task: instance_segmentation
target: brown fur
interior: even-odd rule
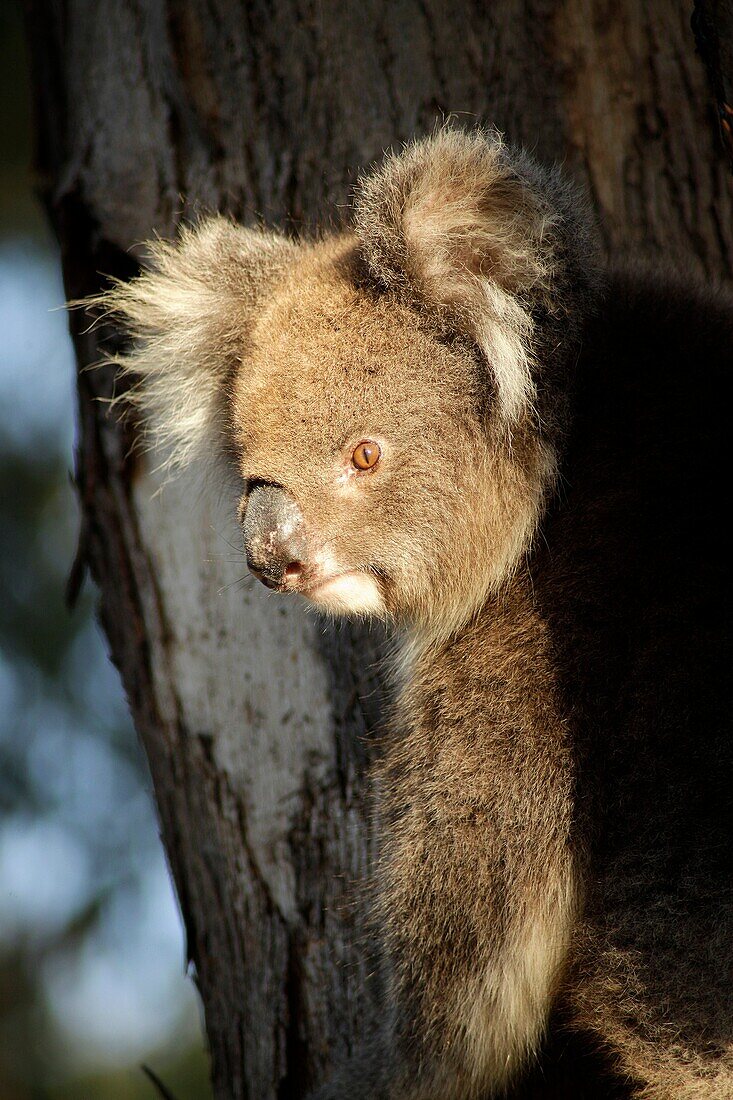
[[[353,233],[299,245],[217,220],[155,250],[152,270],[107,294],[104,304],[121,315],[137,342],[121,365],[141,379],[137,399],[172,462],[184,462],[234,443],[245,485],[241,514],[251,566],[273,587],[301,592],[327,612],[377,614],[394,621],[399,635],[393,732],[379,775],[384,838],[377,876],[390,991],[383,1034],[318,1094],[325,1100],[464,1100],[489,1096],[719,1098],[733,1096],[730,861],[726,810],[731,751],[724,724],[725,634],[721,611],[726,576],[716,530],[723,492],[720,412],[733,332],[731,304],[638,275],[600,275],[585,206],[555,172],[547,174],[491,134],[446,130],[388,160],[359,186]],[[373,472],[354,471],[350,453],[362,438],[380,442],[382,459]]]

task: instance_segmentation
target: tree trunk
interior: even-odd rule
[[[125,278],[134,270],[137,243],[154,234],[172,235],[179,221],[205,208],[300,228],[338,220],[357,172],[391,144],[426,131],[452,111],[464,124],[492,123],[545,159],[559,158],[589,187],[611,257],[639,249],[716,276],[731,276],[733,203],[727,166],[717,141],[715,114],[684,4],[646,5],[630,0],[496,0],[490,5],[461,0],[252,0],[35,0],[27,9],[38,111],[38,162],[43,193],[60,240],[68,296],[74,299],[100,289],[100,272]],[[71,317],[80,365],[77,476],[84,517],[80,554],[100,587],[101,615],[149,759],[165,845],[187,928],[189,954],[204,1004],[216,1096],[228,1100],[290,1100],[304,1095],[364,1034],[377,1011],[363,900],[358,897],[372,849],[366,776],[382,691],[375,663],[379,638],[351,628],[326,629],[298,607],[246,585],[234,515],[235,488],[180,478],[153,497],[158,479],[131,450],[135,426],[106,415],[113,382],[106,371],[81,371],[99,357],[97,339],[78,314]]]
[[[694,10],[691,22],[698,50],[706,68],[711,89],[718,112],[721,139],[733,170],[733,0],[695,0]]]

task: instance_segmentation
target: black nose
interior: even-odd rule
[[[281,589],[296,584],[304,569],[305,551],[302,514],[295,500],[282,487],[271,485],[257,485],[248,496],[243,523],[244,539],[248,565],[253,575],[269,588]]]

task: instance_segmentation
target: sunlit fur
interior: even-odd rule
[[[395,626],[392,727],[378,770],[382,846],[375,873],[388,988],[381,1033],[318,1093],[319,1100],[476,1100],[505,1095],[542,1054],[543,1081],[560,1080],[552,1097],[725,1097],[733,1094],[728,995],[705,948],[708,912],[725,912],[727,882],[704,870],[724,848],[706,795],[699,835],[684,815],[699,789],[714,790],[705,753],[689,747],[704,734],[724,757],[715,698],[702,681],[720,660],[715,635],[697,629],[695,614],[718,599],[695,585],[721,586],[714,526],[698,518],[700,495],[722,500],[713,475],[727,466],[715,449],[711,402],[687,413],[704,375],[714,395],[730,372],[731,310],[696,293],[600,273],[594,228],[583,200],[556,171],[545,171],[490,132],[445,129],[388,157],[357,186],[352,227],[334,236],[297,242],[214,218],[151,250],[151,266],[136,281],[114,287],[100,300],[130,334],[130,350],[115,361],[128,374],[152,444],[172,467],[236,452],[244,486],[239,518],[246,520],[250,487],[263,482],[282,508],[273,530],[256,533],[258,554],[297,527],[301,572],[282,586],[330,614],[378,615]],[[553,1012],[591,1045],[570,1071],[552,1062],[543,1045]],[[350,458],[362,439],[378,440],[382,456],[373,470],[356,471]],[[591,1085],[583,1075],[600,1051],[610,1054]],[[682,868],[669,896],[662,867]],[[666,756],[685,765],[665,779]],[[593,845],[607,845],[593,864]]]
[[[124,355],[111,358],[134,383],[124,400],[143,411],[142,425],[150,447],[155,447],[165,465],[175,469],[219,454],[225,439],[232,376],[246,350],[248,326],[245,322],[277,272],[293,258],[295,247],[278,234],[238,227],[223,217],[213,217],[192,228],[183,228],[178,242],[155,240],[148,243],[148,268],[135,280],[119,283],[88,305],[98,314],[120,316],[136,342]]]
[[[557,215],[541,192],[528,187],[498,134],[466,134],[445,128],[429,143],[415,143],[398,157],[388,158],[380,170],[362,181],[357,194],[356,223],[373,275],[386,286],[398,288],[429,302],[431,307],[459,317],[483,351],[496,382],[498,403],[505,418],[518,421],[532,403],[536,392],[531,367],[533,321],[531,313],[531,296],[543,297],[553,307],[551,288],[557,243],[553,236]]]
[[[338,574],[323,583],[309,598],[320,609],[336,614],[359,615],[366,616],[383,614],[383,601],[376,580],[368,574],[361,572]]]
[[[413,1011],[415,1024],[428,1035],[442,1073],[439,1096],[474,1099],[504,1088],[533,1060],[542,1045],[550,1009],[564,973],[581,891],[577,862],[571,848],[573,764],[558,699],[547,636],[528,605],[510,598],[488,606],[451,646],[437,657],[431,652],[415,652],[399,696],[399,717],[407,726],[379,768],[384,828],[383,858],[379,870],[381,913],[401,983],[406,989],[420,988]],[[490,682],[492,695],[491,719],[485,727],[475,704]],[[527,788],[509,792],[507,776]]]
[[[563,429],[563,394],[544,383],[555,362],[566,365],[577,352],[578,294],[593,284],[595,260],[570,190],[552,174],[536,186],[537,169],[520,155],[511,156],[497,134],[467,134],[447,129],[425,142],[414,144],[360,184],[355,207],[356,234],[296,245],[273,233],[246,229],[216,217],[184,231],[178,243],[156,242],[150,246],[150,266],[138,279],[114,287],[99,300],[104,310],[120,316],[133,337],[133,346],[116,363],[136,381],[128,398],[141,409],[152,443],[171,467],[217,456],[232,437],[242,452],[242,474],[284,483],[306,512],[315,554],[325,543],[343,571],[381,566],[392,582],[380,605],[393,617],[420,624],[422,640],[450,637],[510,578],[532,538],[554,480],[557,440]],[[338,514],[341,477],[332,471],[348,438],[385,431],[390,426],[394,454],[348,502],[348,526]],[[465,537],[458,545],[435,520],[435,508],[460,522]],[[381,525],[391,518],[389,549],[368,517],[370,509]],[[347,535],[355,526],[361,531],[358,546]]]
[[[243,475],[277,483],[292,491],[303,511],[314,557],[327,549],[339,571],[376,567],[385,574],[383,606],[392,617],[419,625],[422,634],[437,639],[448,636],[470,619],[490,591],[502,588],[532,537],[554,472],[553,446],[531,429],[531,418],[507,440],[501,415],[480,420],[476,403],[490,400],[491,383],[485,364],[463,343],[445,344],[401,299],[362,287],[356,242],[347,236],[303,248],[301,256],[254,321],[249,337],[251,352],[233,383],[233,435],[241,451]],[[377,470],[343,480],[344,461],[355,439],[376,436],[385,439],[384,453]],[[448,518],[461,525],[463,539],[456,544]],[[292,400],[295,378],[300,399]],[[385,524],[390,530],[389,544],[384,539]]]

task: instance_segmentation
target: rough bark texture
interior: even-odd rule
[[[719,118],[721,138],[733,169],[733,0],[696,0],[692,19],[692,25],[699,53],[706,67]]]
[[[686,4],[646,5],[630,0],[498,0],[490,5],[463,0],[283,0],[237,3],[232,0],[37,0],[29,5],[29,31],[35,66],[41,187],[61,242],[69,298],[97,291],[101,272],[124,277],[134,271],[136,246],[153,233],[172,234],[179,219],[204,208],[300,227],[339,219],[357,170],[389,145],[424,131],[450,112],[466,123],[493,123],[546,159],[559,158],[589,186],[610,256],[640,251],[717,276],[732,275],[733,197],[702,62],[695,52]],[[134,427],[109,418],[99,399],[113,392],[105,371],[79,373],[78,484],[84,512],[82,550],[101,591],[101,614],[150,763],[165,844],[188,930],[188,950],[205,1008],[217,1097],[292,1100],[303,1095],[364,1033],[376,1009],[361,904],[356,895],[372,850],[365,776],[379,711],[374,639],[348,629],[326,631],[297,608],[241,585],[217,592],[244,573],[244,563],[223,539],[239,543],[232,516],[235,490],[179,480],[151,500],[156,478],[130,455]],[[97,338],[73,317],[80,368],[98,358]]]

